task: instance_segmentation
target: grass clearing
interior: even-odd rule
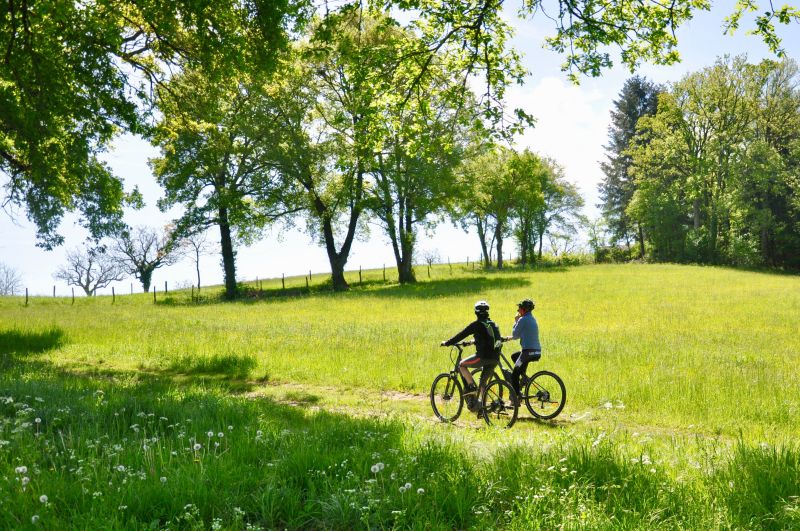
[[[0,298],[0,527],[204,528],[345,527],[520,528],[782,528],[800,525],[800,451],[796,445],[800,385],[795,379],[800,347],[800,279],[796,277],[707,267],[663,265],[608,265],[528,272],[476,273],[459,266],[434,268],[432,281],[404,287],[382,283],[381,271],[364,272],[365,284],[341,295],[317,290],[322,278],[313,277],[309,292],[281,296],[280,280],[264,281],[260,298],[237,303],[190,303],[188,293],[172,293],[169,300],[153,305],[151,294],[78,300],[35,298],[25,308],[18,298]],[[453,427],[434,422],[426,396],[434,376],[450,367],[447,351],[436,346],[469,322],[473,301],[486,298],[503,333],[509,333],[517,299],[535,298],[545,354],[536,367],[554,370],[565,380],[569,397],[564,413],[551,424],[522,420],[510,431],[493,430],[464,414]]]

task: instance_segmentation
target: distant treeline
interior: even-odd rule
[[[632,254],[661,261],[694,262],[799,269],[800,265],[800,75],[795,60],[768,61],[750,65],[744,57],[721,58],[711,67],[690,74],[668,87],[661,87],[636,76],[627,82],[613,108],[605,180],[601,186],[602,206],[613,244],[625,244]]]

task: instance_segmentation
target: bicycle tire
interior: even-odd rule
[[[560,414],[564,407],[566,402],[567,396],[566,388],[561,377],[550,371],[537,371],[529,380],[525,388],[525,396],[524,400],[527,408],[534,417],[545,420],[553,419]]]
[[[518,405],[517,401],[513,400],[514,392],[510,384],[498,378],[494,378],[487,386],[482,396],[482,415],[486,423],[491,426],[496,426],[506,428],[511,428],[517,420],[518,414]]]
[[[430,400],[433,411],[437,418],[444,422],[453,422],[460,416],[464,403],[463,391],[457,378],[449,373],[440,373],[433,381],[430,394]],[[451,410],[455,408],[454,412]]]

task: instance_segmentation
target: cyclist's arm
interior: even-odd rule
[[[476,333],[475,326],[477,325],[477,321],[474,321],[463,330],[448,340],[441,343],[445,346],[450,346],[461,341],[471,335]]]

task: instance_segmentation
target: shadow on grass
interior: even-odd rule
[[[230,378],[243,379],[249,377],[252,370],[256,368],[257,364],[255,357],[229,353],[227,354],[214,354],[210,356],[184,356],[174,361],[160,372],[171,374],[198,375],[216,375]]]
[[[0,370],[5,371],[22,362],[26,356],[43,353],[61,346],[65,343],[65,333],[59,328],[54,327],[43,331],[25,331],[17,329],[0,330]],[[23,362],[38,367],[45,366],[43,362],[38,361],[34,362],[27,361]]]

